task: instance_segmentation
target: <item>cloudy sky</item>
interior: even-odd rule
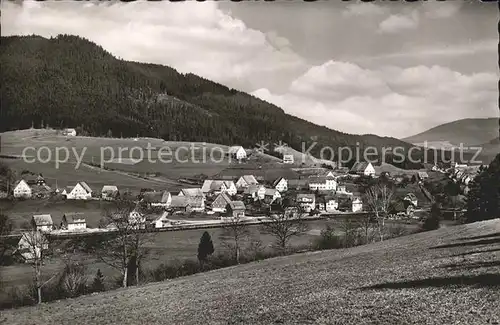
[[[62,33],[79,35],[99,44],[119,58],[170,65],[181,72],[192,72],[235,88],[243,90],[281,107],[287,112],[318,124],[349,133],[370,133],[398,137],[409,136],[445,122],[471,117],[498,117],[498,9],[496,4],[454,0],[443,2],[376,2],[372,3],[329,1],[308,2],[283,0],[275,2],[195,2],[173,3],[165,2],[101,3],[68,1],[48,2],[1,2],[1,36],[36,34],[47,37]]]

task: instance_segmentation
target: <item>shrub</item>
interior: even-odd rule
[[[91,286],[91,289],[90,287],[91,292],[101,292],[105,291],[104,278],[104,277],[100,269],[98,269]]]
[[[316,239],[313,245],[314,249],[321,250],[342,248],[343,245],[340,236],[336,235],[334,229],[331,225],[327,225],[327,227],[321,231],[320,237]]]
[[[437,229],[440,227],[441,211],[439,206],[436,203],[432,205],[431,209],[430,214],[425,220],[421,228],[423,232],[424,231],[428,231]]]

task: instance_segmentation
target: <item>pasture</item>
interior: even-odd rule
[[[433,324],[498,324],[500,320],[500,275],[498,271],[500,252],[500,219],[446,228],[393,239],[354,248],[307,253],[275,258],[156,283],[92,295],[3,312],[3,322],[10,324],[86,324],[94,322],[105,324],[193,324]]]

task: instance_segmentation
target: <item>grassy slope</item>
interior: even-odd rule
[[[448,141],[456,145],[463,143],[466,145],[474,145],[480,143],[485,143],[498,136],[499,129],[498,118],[489,118],[481,119],[464,119],[440,125],[418,134],[402,139],[404,141],[412,143],[420,143],[434,141]]]
[[[346,250],[326,251],[273,259],[130,289],[88,296],[45,305],[4,312],[1,321],[7,324],[141,324],[229,324],[270,324],[274,323],[291,324],[322,323],[335,324],[452,324],[492,324],[500,321],[500,272],[500,219],[480,223],[451,227]]]

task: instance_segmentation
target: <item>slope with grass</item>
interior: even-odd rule
[[[499,324],[500,314],[500,218],[479,223],[445,228],[350,249],[310,253],[278,258],[214,271],[154,284],[21,309],[6,311],[1,317],[2,322],[8,324],[140,324],[274,324],[369,324]]]

